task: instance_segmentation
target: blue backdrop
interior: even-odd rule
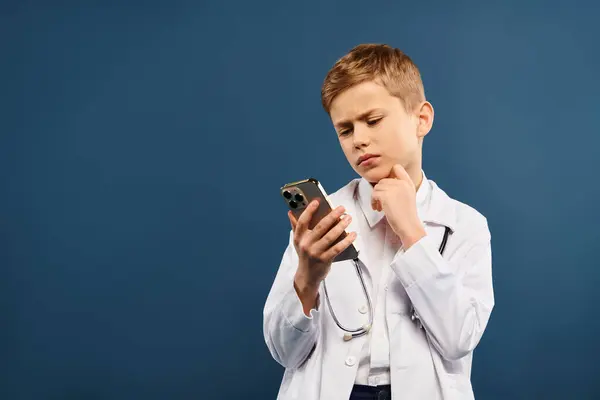
[[[103,5],[6,1],[0,5],[0,178],[0,271],[0,399],[274,399],[283,370],[271,359],[262,338],[262,307],[287,241],[289,225],[277,190],[283,183],[310,176],[318,177],[330,193],[355,177],[342,154],[330,122],[320,106],[320,86],[329,67],[356,43],[384,42],[405,50],[422,69],[427,94],[437,110],[434,128],[425,141],[424,171],[452,196],[477,208],[488,217],[493,238],[496,308],[474,360],[473,382],[477,399],[600,399],[599,335],[600,271],[595,253],[600,242],[598,100],[600,70],[598,8],[592,2],[508,1],[498,6],[438,1],[425,4],[353,1],[306,4],[299,2],[108,2]],[[308,157],[293,155],[300,148]]]

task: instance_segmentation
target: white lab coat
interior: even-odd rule
[[[405,251],[400,249],[390,267],[393,271],[386,287],[386,316],[390,346],[390,367],[392,398],[405,400],[474,399],[470,378],[473,352],[483,333],[494,305],[492,281],[490,234],[486,218],[474,209],[451,198],[432,181],[428,180],[432,188],[428,203],[419,214],[428,235]],[[278,396],[279,400],[348,400],[355,380],[358,365],[357,360],[367,336],[346,341],[342,339],[344,332],[335,324],[326,305],[322,285],[319,295],[318,311],[311,311],[311,317],[306,316],[293,286],[298,260],[290,231],[290,239],[264,307],[264,339],[273,358],[285,368]],[[357,311],[364,302],[364,295],[352,261],[334,263],[326,281],[330,298],[338,319],[344,325],[354,328],[365,323],[365,316]],[[355,179],[328,197],[334,206],[343,205],[351,216],[361,212],[356,196],[359,179]],[[445,226],[452,230],[442,258],[438,250]],[[361,247],[360,233],[354,244],[361,253],[370,251]],[[432,365],[437,379],[430,379]],[[353,232],[355,217],[347,230]],[[414,321],[412,311],[419,318]]]

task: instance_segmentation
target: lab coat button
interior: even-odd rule
[[[349,356],[346,360],[346,362],[345,362],[347,366],[353,366],[355,364],[356,360],[357,359],[353,356]]]
[[[365,305],[363,305],[358,309],[361,314],[363,314],[367,313],[368,309],[369,308]]]

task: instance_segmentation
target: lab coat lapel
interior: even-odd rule
[[[367,250],[362,238],[358,222],[358,218],[364,218],[362,211],[357,201],[357,192],[359,179],[355,179],[340,192],[337,200],[333,206],[343,205],[346,209],[346,213],[352,216],[352,221],[346,229],[347,232],[357,232],[357,237],[353,243],[359,253],[359,259],[362,261],[367,259],[366,254]],[[338,268],[343,267],[345,272],[345,279],[358,280],[352,260],[333,264]],[[370,296],[372,291],[372,277],[367,267],[361,262],[361,270],[365,279],[365,284]]]
[[[358,219],[365,217],[358,202],[358,185],[360,181],[357,179],[352,182],[346,195],[348,197],[344,199],[349,208],[348,213],[354,218],[347,229],[348,232],[357,232],[357,236],[354,242],[354,244],[359,253],[359,257],[361,270],[365,279],[365,285],[370,296],[372,296],[372,289],[373,285],[371,272],[363,262],[368,259],[368,250],[362,238],[361,232],[359,228]]]
[[[428,204],[420,210],[419,217],[423,223],[428,224],[444,226],[450,228],[453,233],[456,230],[457,222],[456,208],[452,200],[434,181],[430,180],[428,181],[431,185],[431,193],[429,197]]]

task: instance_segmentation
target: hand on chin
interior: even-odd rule
[[[382,165],[362,172],[361,176],[373,185],[377,184],[381,180],[386,178],[390,175],[390,171],[392,167],[387,167]]]

